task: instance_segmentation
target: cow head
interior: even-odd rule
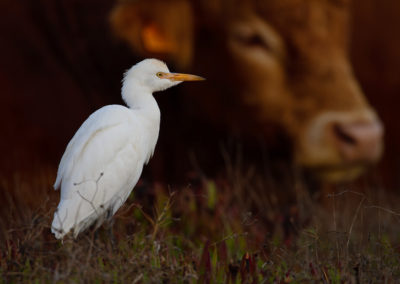
[[[325,181],[342,181],[354,179],[370,165],[378,161],[382,153],[382,142],[383,128],[376,114],[365,98],[353,74],[347,55],[348,13],[349,3],[345,0],[300,0],[236,1],[232,0],[208,1],[171,0],[167,1],[128,1],[117,5],[110,18],[116,34],[128,41],[136,52],[144,56],[155,56],[174,61],[182,66],[191,65],[199,55],[204,76],[222,87],[209,98],[201,97],[198,102],[211,118],[228,126],[241,127],[245,130],[262,134],[271,123],[279,125],[293,138],[294,156],[296,163],[311,170]]]

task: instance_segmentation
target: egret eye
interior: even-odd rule
[[[158,72],[157,71],[156,76],[160,78],[162,77],[164,73],[162,72]]]

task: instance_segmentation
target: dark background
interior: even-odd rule
[[[26,182],[43,170],[50,173],[49,180],[55,177],[56,169],[66,144],[83,121],[88,115],[105,104],[122,103],[120,96],[120,84],[123,72],[140,59],[133,55],[127,45],[116,38],[111,32],[108,17],[114,2],[105,0],[71,1],[19,1],[3,0],[0,4],[0,128],[2,135],[0,141],[2,152],[0,167],[2,179],[7,180],[22,176],[27,176]],[[385,188],[396,191],[400,184],[400,154],[399,150],[400,138],[398,131],[398,114],[400,82],[400,39],[398,32],[400,25],[400,3],[396,0],[379,1],[375,0],[355,0],[352,5],[350,51],[355,73],[366,95],[382,119],[386,128],[385,141],[385,155],[379,167],[379,172]],[[174,122],[168,118],[168,113],[163,114],[162,129],[174,128]],[[180,89],[168,91],[171,95],[169,99],[173,101]],[[162,109],[167,100],[167,96],[158,99]]]
[[[376,109],[384,123],[385,127],[385,152],[381,167],[380,173],[385,181],[386,187],[394,191],[398,191],[400,184],[399,174],[400,170],[400,139],[397,115],[400,102],[400,51],[400,38],[398,34],[400,26],[400,3],[397,1],[355,0],[352,7],[351,59],[355,73],[366,95],[371,103]]]

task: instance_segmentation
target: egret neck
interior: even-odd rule
[[[143,123],[147,124],[146,127],[147,130],[146,135],[150,138],[145,140],[153,145],[148,145],[150,150],[147,155],[146,162],[149,160],[153,153],[158,139],[160,124],[160,118],[161,114],[157,103],[153,95],[153,90],[134,79],[129,77],[129,80],[124,80],[122,88],[122,97],[125,102],[131,111],[141,118]]]

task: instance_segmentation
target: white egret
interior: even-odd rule
[[[100,226],[106,219],[112,217],[126,200],[140,177],[143,167],[149,160],[153,154],[159,134],[160,116],[160,111],[156,101],[153,96],[153,92],[161,91],[185,81],[205,80],[201,77],[188,74],[170,73],[165,63],[155,59],[145,59],[132,67],[124,74],[122,90],[122,97],[128,107],[120,105],[111,105],[103,107],[95,112],[83,123],[69,143],[59,165],[57,177],[54,185],[55,189],[61,188],[60,202],[54,216],[51,229],[57,239],[62,238],[72,230],[74,237],[96,222],[96,226]]]

